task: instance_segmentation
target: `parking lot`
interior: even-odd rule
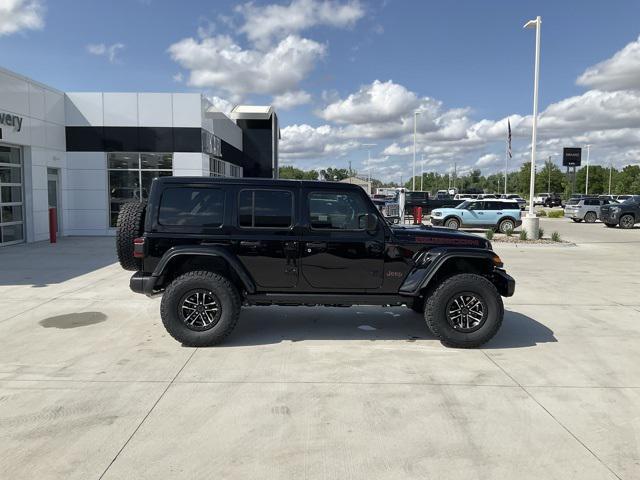
[[[243,310],[238,327],[226,343],[215,348],[185,349],[168,336],[159,318],[159,300],[134,294],[128,290],[129,275],[116,264],[113,238],[66,238],[54,245],[40,243],[0,249],[0,468],[1,478],[130,479],[155,478],[280,479],[304,478],[403,479],[407,478],[640,479],[640,230],[607,229],[601,224],[575,224],[565,219],[542,219],[546,234],[556,231],[576,245],[493,245],[518,283],[515,296],[507,299],[505,321],[499,334],[481,350],[448,350],[430,335],[421,316],[405,308],[250,307]]]

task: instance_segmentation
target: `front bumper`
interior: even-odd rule
[[[144,294],[148,296],[152,296],[156,294],[155,290],[155,286],[157,282],[158,278],[152,275],[146,275],[142,272],[137,272],[130,278],[130,288],[133,292],[138,293]]]
[[[443,223],[443,218],[439,217],[440,218],[431,217],[430,220],[432,225],[435,226],[442,226],[444,222]]]
[[[497,289],[500,294],[505,297],[510,297],[514,295],[515,289],[515,279],[506,273],[505,269],[499,268],[495,268],[493,275],[493,282]]]
[[[601,218],[600,218],[603,223],[616,224],[619,222],[620,213],[616,211],[617,212],[601,212]]]

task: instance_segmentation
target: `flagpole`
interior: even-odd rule
[[[507,139],[505,150],[505,162],[504,183],[504,189],[505,197],[507,194],[507,180],[508,162],[508,158],[509,148],[508,141]]]

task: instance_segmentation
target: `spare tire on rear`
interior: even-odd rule
[[[117,254],[120,265],[126,270],[137,271],[141,269],[142,265],[141,259],[134,257],[134,239],[142,236],[144,229],[144,222],[146,207],[146,203],[134,202],[131,202],[121,205],[117,220],[116,242]]]

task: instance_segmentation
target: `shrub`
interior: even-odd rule
[[[538,235],[538,239],[542,239],[544,234],[544,230],[543,228],[539,228]]]
[[[493,229],[487,229],[485,232],[485,236],[487,240],[492,240],[494,236],[494,232]]]
[[[513,230],[510,228],[509,228],[505,230],[505,234],[507,237],[511,237],[513,233]]]
[[[559,232],[555,231],[554,231],[551,236],[551,240],[555,242],[560,242],[561,240],[561,238]]]
[[[522,229],[519,233],[519,239],[523,241],[529,240],[528,239],[528,235],[526,230],[524,229]]]
[[[541,217],[546,217],[547,215],[547,214],[546,210],[539,210],[537,213],[538,216]]]
[[[551,210],[550,212],[549,210],[548,217],[551,218],[562,218],[564,215],[564,211],[562,210]]]

